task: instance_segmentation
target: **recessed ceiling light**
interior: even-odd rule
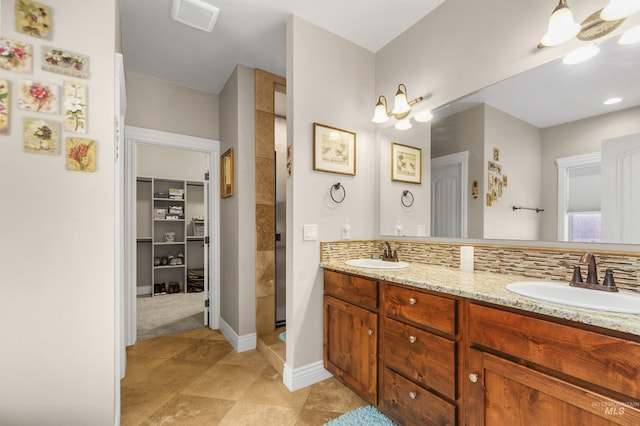
[[[618,44],[623,45],[628,45],[638,43],[640,42],[640,25],[637,25],[624,32],[618,41]]]
[[[173,4],[171,17],[176,21],[200,30],[208,32],[211,32],[217,20],[220,10],[216,7],[202,0],[174,0]]]
[[[583,62],[594,57],[599,53],[600,49],[595,43],[591,45],[587,46],[576,49],[564,56],[563,61],[564,64],[571,65]]]
[[[618,97],[613,97],[615,98],[610,98],[604,101],[603,104],[606,105],[612,105],[618,103],[622,101],[622,98]]]

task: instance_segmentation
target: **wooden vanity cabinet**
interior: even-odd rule
[[[536,317],[470,303],[468,312],[469,350],[467,362],[468,383],[465,401],[465,424],[476,425],[531,424],[550,425],[640,425],[640,343]]]
[[[389,283],[383,283],[383,314],[381,332],[380,374],[382,379],[381,386],[380,409],[390,417],[401,424],[408,425],[456,425],[457,376],[456,360],[457,336],[456,317],[456,300],[431,294],[417,289],[408,288]]]
[[[351,275],[324,270],[324,338],[323,347],[325,368],[371,404],[376,405],[378,396],[377,390],[378,324],[378,281]]]

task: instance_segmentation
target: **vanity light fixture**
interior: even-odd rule
[[[387,101],[384,95],[380,95],[374,111],[374,115],[371,122],[378,123],[382,123],[387,121],[392,116],[398,120],[402,120],[407,118],[413,106],[424,99],[423,97],[419,97],[408,102],[407,94],[407,90],[405,85],[401,83],[398,87],[394,102],[394,106],[391,112],[388,111]],[[411,128],[410,122],[408,128]]]
[[[600,50],[596,43],[576,49],[565,55],[563,59],[563,63],[567,65],[572,65],[580,63],[588,60],[592,58],[598,54]]]
[[[606,105],[612,105],[621,102],[623,99],[619,97],[613,97],[615,98],[610,98],[604,101],[603,104]]]
[[[434,117],[431,111],[429,110],[422,110],[424,111],[417,112],[414,117],[414,119],[418,122],[423,123],[431,121]]]
[[[640,0],[611,0],[604,8],[593,13],[580,24],[575,22],[566,0],[560,0],[549,19],[547,31],[542,38],[538,48],[555,46],[566,42],[576,37],[581,40],[586,41],[594,40],[602,37],[608,34],[614,30],[629,16],[640,11]]]
[[[407,118],[406,118],[396,122],[397,123],[393,126],[397,129],[400,130],[407,130],[413,127],[409,119]]]
[[[638,43],[640,42],[640,25],[636,25],[623,33],[618,40],[618,44],[623,45],[628,45]]]

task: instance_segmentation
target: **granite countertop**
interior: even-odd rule
[[[640,315],[616,313],[586,309],[552,303],[530,298],[513,293],[506,289],[507,284],[518,281],[541,281],[529,277],[485,272],[463,272],[458,269],[417,263],[410,263],[409,267],[404,269],[388,270],[359,268],[346,265],[344,261],[321,262],[320,267],[340,272],[350,273],[379,280],[383,280],[408,285],[414,287],[491,303],[498,305],[546,315],[615,330],[640,336]],[[558,282],[559,285],[568,285],[568,283]]]

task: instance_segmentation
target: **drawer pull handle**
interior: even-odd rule
[[[409,395],[410,399],[415,400],[417,396],[416,392],[410,392]]]
[[[416,299],[412,297],[412,298],[409,299],[409,303],[410,305],[414,305],[418,302],[417,301]]]
[[[369,329],[368,332],[368,333],[371,337],[374,333],[374,330],[373,329]]]
[[[416,336],[411,336],[410,335],[409,340],[411,343],[415,343],[417,339]]]
[[[470,374],[469,375],[469,379],[472,383],[476,383],[477,382],[479,377],[478,374],[472,373]]]

